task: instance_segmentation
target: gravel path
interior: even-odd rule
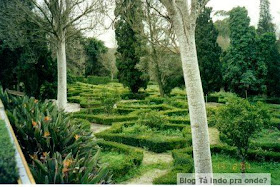
[[[141,184],[152,185],[152,183],[154,179],[159,177],[167,173],[170,170],[163,170],[157,169],[153,169],[148,171],[142,175],[138,177],[133,178],[126,182],[125,184],[130,184],[128,185],[137,184]]]
[[[112,126],[98,124],[94,123],[93,122],[91,128],[94,134],[97,133],[101,132],[110,128]]]

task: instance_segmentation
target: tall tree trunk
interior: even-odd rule
[[[66,108],[67,100],[67,72],[66,67],[67,69],[66,62],[66,58],[65,41],[65,37],[61,37],[63,38],[59,41],[57,48],[57,58],[58,82],[57,99],[58,107],[60,110],[64,110]]]
[[[153,45],[154,44],[150,44],[152,45],[152,57],[154,73],[156,78],[157,83],[158,83],[160,94],[161,97],[164,97],[165,96],[163,88],[163,84],[161,80],[161,73],[159,67],[158,60],[158,56],[156,51]]]
[[[177,35],[180,47],[181,58],[184,77],[187,95],[192,133],[193,154],[194,162],[196,177],[198,179],[201,173],[208,173],[212,175],[212,165],[210,147],[208,128],[206,110],[202,85],[199,69],[197,55],[195,39],[195,24],[191,25],[190,23],[188,30],[181,25],[180,19],[177,14],[173,19],[174,26],[176,34]]]

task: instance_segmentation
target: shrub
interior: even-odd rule
[[[121,99],[120,96],[117,91],[113,94],[108,94],[105,89],[102,89],[101,92],[102,94],[100,98],[101,104],[104,108],[104,112],[108,114],[109,114],[113,113],[114,105]]]
[[[86,168],[95,154],[98,150],[95,139],[92,134],[89,123],[82,123],[76,120],[71,124],[70,116],[58,110],[56,106],[49,102],[39,102],[33,98],[23,97],[19,98],[8,96],[8,113],[18,139],[26,158],[29,163],[33,163],[32,168],[33,174],[38,183],[52,182],[57,175],[56,168],[51,163],[58,163],[61,155],[61,159],[64,160],[70,153],[74,159],[83,160],[82,162],[78,161],[81,168]],[[101,178],[101,174],[105,179],[105,170],[97,165],[93,165],[84,175],[82,170],[79,176],[83,175],[88,177],[86,181],[90,183],[93,182],[100,183],[96,180]],[[74,175],[68,175],[67,182],[72,183],[81,183],[85,178],[78,178]],[[43,172],[47,168],[49,172]],[[62,179],[59,181],[65,181],[66,179]],[[45,165],[45,167],[40,167]]]
[[[260,102],[255,105],[251,104],[247,101],[248,100],[235,98],[235,99],[229,101],[229,103],[221,108],[220,109],[217,116],[217,126],[223,139],[230,145],[237,147],[238,154],[242,161],[242,172],[245,172],[245,160],[248,152],[249,146],[249,140],[252,135],[257,132],[261,130],[262,127],[269,124],[270,118],[268,111]]]
[[[48,153],[42,156],[40,159],[34,158],[33,163],[31,167],[31,170],[37,183],[54,184],[68,184],[72,183],[81,184],[91,184],[104,183],[106,182],[109,171],[107,167],[100,168],[98,163],[98,159],[100,151],[98,151],[93,157],[91,153],[81,159],[78,154],[74,157],[70,152],[65,158],[58,152],[55,153],[50,157]]]
[[[144,112],[139,114],[138,122],[136,122],[140,124],[141,125],[145,125],[151,127],[155,127],[159,129],[162,129],[163,126],[168,123],[168,122],[165,116],[155,111],[151,111],[148,113]]]
[[[0,120],[0,135],[1,133],[0,140],[0,184],[16,184],[17,182],[18,176],[19,178],[18,171],[16,165],[15,156],[15,152],[14,147],[10,140],[10,136],[7,129],[5,124],[4,121]]]
[[[138,117],[133,115],[122,116],[120,115],[114,115],[110,116],[106,115],[101,115],[103,114],[98,115],[84,114],[78,113],[73,115],[74,118],[78,118],[85,119],[93,123],[95,123],[107,125],[112,125],[112,123],[117,122],[121,122],[130,121],[138,119]]]
[[[103,138],[104,140],[117,142],[129,145],[146,148],[149,150],[156,152],[164,152],[168,150],[171,150],[186,147],[191,142],[189,139],[180,137],[171,137],[153,134],[138,134],[140,135],[132,134],[122,134],[122,129],[124,125],[127,126],[132,126],[136,123],[135,122],[132,122],[128,123],[118,123],[114,124],[111,128],[102,132],[95,134],[97,138]]]

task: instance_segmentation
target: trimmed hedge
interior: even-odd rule
[[[153,180],[153,184],[177,184],[177,173],[192,173],[193,171],[194,166],[193,165],[193,160],[191,156],[187,154],[187,152],[183,151],[186,149],[178,149],[180,150],[176,150],[172,151],[173,163],[173,167],[171,171],[164,175]]]
[[[169,117],[167,118],[168,122],[175,124],[183,124],[190,125],[190,120],[188,119],[185,118],[187,117],[181,118],[183,117]]]
[[[103,138],[104,140],[117,142],[133,146],[146,148],[151,151],[159,153],[169,150],[177,149],[185,147],[188,145],[191,145],[191,137],[187,138],[175,137],[167,137],[151,135],[133,135],[119,134],[122,130],[123,125],[129,126],[134,124],[134,122],[129,122],[131,123],[118,123],[114,124],[111,128],[105,131],[96,134],[94,135],[98,138]]]
[[[90,76],[86,77],[88,78],[82,77],[72,77],[74,83],[75,82],[81,82],[91,84],[97,85],[100,84],[106,84],[112,81],[111,80],[109,77]]]
[[[125,160],[125,164],[119,165],[110,165],[108,166],[111,171],[112,171],[113,175],[113,179],[120,177],[126,174],[129,170],[138,166],[141,164],[144,156],[142,150],[129,146],[122,144],[114,142],[106,141],[102,140],[98,140],[97,143],[102,149],[103,151],[118,152],[126,154]]]
[[[18,171],[16,166],[15,155],[15,150],[13,145],[10,140],[10,136],[7,129],[5,124],[4,121],[0,120],[0,135],[1,133],[0,140],[0,184],[16,184],[19,176]]]
[[[188,109],[174,109],[170,110],[162,111],[161,113],[168,116],[188,116]]]
[[[266,161],[280,161],[280,153],[278,152],[269,151],[263,150],[252,150],[252,149],[248,151],[248,155],[247,159],[249,160]],[[211,149],[212,153],[220,153],[227,154],[232,156],[236,156],[237,158],[237,149],[233,147],[226,145],[211,145]]]
[[[134,164],[138,166],[141,164],[144,156],[143,151],[137,148],[123,144],[122,144],[115,142],[100,140],[98,140],[97,143],[99,146],[103,148],[103,150],[106,150],[119,151],[127,154],[128,157],[132,157],[130,158],[132,159]]]
[[[280,144],[275,142],[252,142],[251,145],[252,143],[252,147],[256,148],[260,148],[264,150],[269,151],[280,152]]]
[[[206,96],[208,97],[204,96],[205,102],[211,102],[218,103],[219,101],[219,97],[217,96]]]
[[[86,114],[76,113],[78,114],[73,114],[73,117],[76,118],[80,118],[85,119],[93,123],[95,123],[107,125],[112,125],[112,123],[117,122],[119,122],[130,121],[135,120],[139,118],[136,116],[118,116],[114,116],[100,115],[96,115]]]
[[[174,108],[174,107],[164,104],[154,105],[143,104],[145,105],[140,104],[142,105],[138,104],[140,105],[134,104],[136,105],[132,104],[131,105],[123,104],[120,103],[116,105],[121,108],[139,109],[145,109],[158,110],[160,111],[165,110],[169,110]]]

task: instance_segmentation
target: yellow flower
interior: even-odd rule
[[[33,127],[37,126],[37,122],[36,122],[32,120],[32,125]]]
[[[77,141],[78,140],[80,136],[79,135],[75,135],[74,137]]]
[[[44,131],[44,137],[46,138],[50,136],[50,134],[47,130],[45,133]]]
[[[34,103],[38,103],[38,99],[37,101],[35,98]]]

